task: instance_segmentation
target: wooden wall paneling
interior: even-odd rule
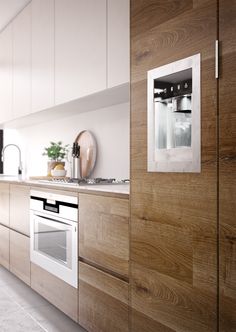
[[[214,47],[216,36],[217,10],[215,1],[166,1],[162,0],[152,1],[131,0],[131,267],[130,272],[131,284],[130,288],[131,302],[131,330],[136,332],[165,331],[187,332],[216,331],[217,291],[217,182],[217,93],[215,75]],[[161,173],[147,173],[147,71],[154,68],[201,52],[201,145],[202,169],[201,174]]]
[[[231,332],[236,331],[236,110],[235,112],[236,98],[235,90],[236,84],[236,41],[235,37],[236,19],[236,1],[219,0],[219,35],[221,55],[220,68],[219,91],[219,213],[220,235],[220,281],[220,332]]]
[[[84,263],[80,262],[79,267],[79,324],[84,327],[90,332],[95,332],[99,331],[104,332],[128,332],[128,283],[101,271]]]
[[[128,278],[129,248],[129,199],[114,198],[84,194],[79,194],[79,221],[80,225],[79,238],[79,256],[113,272]]]

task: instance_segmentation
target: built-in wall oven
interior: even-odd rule
[[[31,262],[38,265],[52,274],[63,280],[76,288],[78,283],[78,198],[75,196],[63,195],[50,192],[46,192],[35,190],[31,190],[30,203],[30,250]]]

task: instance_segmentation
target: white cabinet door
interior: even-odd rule
[[[106,88],[106,0],[56,0],[55,3],[55,98],[56,104],[58,104],[71,100],[102,90]]]
[[[28,6],[24,8],[22,12],[13,20],[13,117],[16,118],[30,113],[31,109],[31,31],[31,3]]]
[[[10,24],[4,29],[0,35],[0,123],[10,120],[12,117],[12,25]]]
[[[54,0],[33,0],[32,3],[32,75],[32,112],[41,110],[52,107],[54,104]]]
[[[129,82],[129,42],[130,38],[129,31],[129,12],[130,0],[108,0],[108,32],[108,46],[107,44],[108,52],[108,58],[107,62],[108,74],[108,88]]]

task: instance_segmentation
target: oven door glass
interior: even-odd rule
[[[34,221],[34,250],[37,252],[54,260],[58,263],[71,269],[72,267],[72,226],[64,222],[42,216],[35,216]]]

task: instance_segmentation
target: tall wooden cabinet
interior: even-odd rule
[[[219,3],[219,34],[221,62],[221,67],[219,83],[219,227],[220,234],[219,251],[220,255],[219,260],[220,266],[219,293],[220,323],[219,321],[220,332],[231,332],[236,331],[236,110],[235,112],[236,96],[235,90],[236,82],[236,41],[235,37],[236,17],[236,1],[220,0]]]
[[[235,87],[235,65],[236,61],[235,26],[236,9],[235,2],[227,1],[139,1],[131,0],[131,258],[130,277],[131,331],[140,332],[200,332],[230,332],[236,330],[236,243],[235,239],[236,219],[236,168],[235,162],[236,158]],[[147,173],[147,71],[198,53],[201,55],[201,173]],[[219,81],[215,77],[215,40],[220,39],[220,72]]]

